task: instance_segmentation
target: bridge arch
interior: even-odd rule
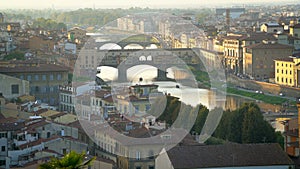
[[[130,43],[126,44],[123,48],[126,49],[144,49],[144,46],[140,45],[142,44],[134,43]]]
[[[132,66],[127,68],[127,79],[129,79],[131,81],[137,82],[141,77],[146,80],[151,80],[157,77],[157,74],[158,68],[152,65],[148,64],[142,64],[138,65],[132,65]]]
[[[109,49],[110,50],[114,49],[121,50],[122,48],[119,44],[110,42],[109,43],[105,43],[99,46],[99,50],[105,50]]]
[[[144,48],[149,49],[158,49],[160,46],[155,43],[152,43],[148,45]]]
[[[117,79],[118,75],[118,69],[114,67],[110,66],[101,66],[97,67],[97,70],[99,70],[99,74],[98,72],[96,76],[100,78],[105,81],[112,81]]]

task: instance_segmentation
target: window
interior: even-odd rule
[[[5,151],[6,149],[6,147],[5,146],[1,146],[1,151]]]
[[[47,92],[47,88],[44,86],[42,87],[41,88],[41,93],[46,93]]]
[[[290,84],[292,84],[292,79],[290,79]]]
[[[141,156],[140,152],[138,151],[136,151],[136,159],[139,160],[140,160]]]
[[[61,80],[61,74],[57,74],[57,80]]]
[[[155,167],[153,166],[149,166],[148,169],[155,169]]]
[[[4,160],[0,160],[0,166],[6,165],[6,161]]]
[[[35,75],[35,81],[38,81],[39,79],[39,75]]]
[[[138,166],[134,169],[141,169],[141,166]]]
[[[146,105],[146,111],[149,111],[151,109],[151,105]]]
[[[24,80],[24,76],[22,75],[20,75],[20,79]]]
[[[19,94],[19,85],[17,84],[13,84],[15,85],[11,85],[11,88],[12,94]]]
[[[46,81],[46,75],[42,75],[42,80],[45,81]]]
[[[35,92],[39,92],[39,86],[36,86],[35,88]]]
[[[279,73],[279,69],[277,69],[277,73]]]
[[[31,75],[28,75],[27,78],[28,81],[31,81]]]
[[[0,133],[0,138],[7,138],[7,133]]]
[[[49,79],[51,81],[53,81],[54,77],[53,74],[50,74]]]
[[[149,157],[147,158],[151,159],[154,159],[154,153],[151,149],[149,152]]]

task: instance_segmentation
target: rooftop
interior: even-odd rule
[[[36,66],[18,66],[4,67],[0,67],[0,73],[23,73],[40,72],[65,72],[69,71],[69,69],[63,66],[52,64],[40,64]]]
[[[293,58],[278,58],[280,59],[275,59],[275,61],[282,61],[289,62],[293,62]]]
[[[277,43],[268,43],[260,42],[262,43],[252,44],[254,45],[245,46],[245,48],[254,49],[294,49],[294,47],[290,45],[286,45]]]
[[[167,152],[172,164],[174,168],[204,168],[219,167],[258,166],[263,166],[286,165],[292,165],[293,161],[288,157],[278,144],[233,144],[229,144],[219,145],[197,146],[177,146],[173,148]]]

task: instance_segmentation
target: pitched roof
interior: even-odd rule
[[[290,45],[286,45],[277,43],[266,43],[260,42],[262,43],[252,44],[254,45],[245,46],[245,48],[254,49],[289,49],[287,48],[291,49],[294,49],[294,47]]]
[[[293,58],[278,58],[280,59],[275,59],[275,61],[282,61],[289,62],[293,62]]]
[[[31,72],[64,72],[69,71],[69,69],[63,66],[51,64],[41,64],[38,66],[23,66],[5,67],[0,67],[0,73],[14,73]]]
[[[250,32],[252,33],[248,33],[248,34],[241,37],[240,36],[240,40],[251,41],[261,41],[265,39],[274,40],[276,40],[276,36],[275,38],[274,35],[269,33],[261,32]]]
[[[300,28],[300,24],[296,24],[289,27],[296,28]]]
[[[24,123],[22,122],[9,122],[7,123],[0,123],[0,131],[13,131],[22,130],[20,129],[24,128]]]
[[[285,153],[278,144],[273,143],[271,144],[229,144],[219,145],[197,146],[177,146],[168,151],[167,152],[171,162],[174,168],[199,168],[222,167],[245,166],[263,166],[286,165],[293,165],[292,160]]]
[[[262,25],[265,25],[269,27],[283,27],[277,23],[265,23]]]

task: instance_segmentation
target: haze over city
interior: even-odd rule
[[[269,3],[276,4],[274,3],[283,4],[296,4],[299,2],[296,0],[268,0],[264,1],[256,0],[249,1],[241,0],[243,1],[227,0],[222,0],[224,1],[216,0],[207,1],[189,0],[188,2],[183,0],[167,0],[163,1],[155,0],[116,0],[112,1],[106,0],[75,0],[77,1],[67,0],[62,1],[56,0],[45,0],[41,1],[37,0],[31,0],[29,4],[28,1],[13,0],[1,2],[0,9],[39,9],[44,8],[67,9],[90,8],[123,8],[138,7],[161,8],[193,8],[212,7],[241,6],[249,4],[256,5],[260,5]]]
[[[0,168],[11,169],[91,168],[112,169],[184,169],[207,168],[226,169],[230,168],[249,169],[300,169],[300,7],[300,0],[160,0],[32,0],[28,1],[14,0],[2,1],[0,7]]]

